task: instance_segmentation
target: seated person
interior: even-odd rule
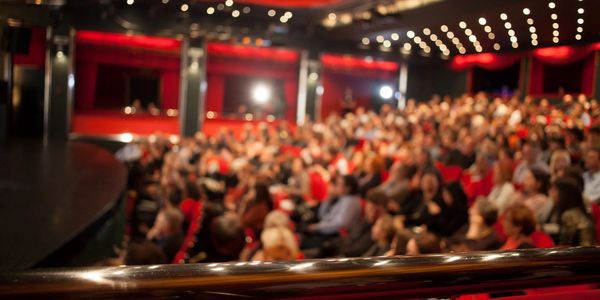
[[[361,209],[358,194],[358,185],[356,179],[350,175],[346,175],[337,177],[331,193],[331,198],[327,201],[321,204],[318,211],[318,223],[309,224],[307,229],[308,234],[303,237],[303,248],[307,248],[320,247],[323,241],[337,236],[340,230],[345,229],[349,229],[350,225],[360,219]]]
[[[264,230],[261,235],[262,250],[259,250],[252,260],[259,261],[292,261],[297,259],[300,252],[298,242],[291,230],[290,231],[287,227],[280,226],[276,227],[271,227]]]
[[[469,209],[469,222],[459,230],[451,237],[447,241],[448,250],[461,252],[476,251],[482,251],[497,250],[501,245],[496,232],[493,227],[496,222],[498,215],[498,210],[493,202],[481,196]]]
[[[164,253],[156,245],[149,241],[142,241],[138,242],[129,243],[128,247],[123,260],[123,264],[128,265],[143,265],[164,264],[169,263]]]
[[[500,250],[505,250],[524,249],[535,248],[533,238],[532,240],[532,235],[535,231],[537,225],[535,216],[532,210],[528,207],[522,204],[515,204],[508,208],[505,213],[503,223],[504,231],[507,236],[507,240]]]
[[[362,256],[368,257],[371,256],[381,256],[386,254],[390,249],[391,243],[395,235],[392,217],[388,215],[384,215],[377,219],[377,220],[372,227],[370,236],[374,243]]]
[[[386,214],[386,209],[385,209],[388,199],[384,193],[380,191],[374,190],[367,194],[364,210],[364,219],[359,222],[355,222],[352,224],[347,236],[342,237],[341,247],[340,251],[343,256],[350,257],[357,257],[362,255],[370,249],[374,245],[374,241],[371,238],[371,228],[380,217]]]
[[[571,178],[561,177],[553,182],[550,189],[550,196],[554,203],[554,212],[550,219],[553,226],[545,225],[544,228],[547,233],[551,235],[555,234],[558,237],[556,241],[558,245],[571,246],[590,246],[595,244],[595,228],[590,216],[587,214],[583,198],[583,193],[576,180]],[[549,227],[554,227],[558,229],[553,232],[546,229]]]
[[[171,207],[161,209],[152,228],[147,232],[147,239],[155,242],[157,246],[161,249],[169,262],[171,262],[180,248],[184,238],[182,230],[183,216],[179,210]]]
[[[421,255],[426,254],[436,254],[442,252],[440,239],[434,234],[429,232],[426,232],[418,234],[409,240],[406,246],[406,255],[413,256]]]

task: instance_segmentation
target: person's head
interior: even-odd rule
[[[143,265],[160,264],[164,264],[168,263],[165,255],[153,242],[146,240],[141,241],[129,243],[124,259],[124,265]]]
[[[406,255],[407,251],[407,246],[408,242],[411,238],[411,236],[407,231],[399,230],[398,230],[394,236],[391,243],[389,255]]]
[[[333,192],[335,196],[352,195],[356,195],[358,192],[358,183],[355,177],[354,177],[350,175],[346,175],[342,176],[338,176],[334,187]]]
[[[237,257],[245,244],[245,237],[241,222],[238,216],[232,213],[227,213],[214,219],[211,225],[211,230],[212,242],[215,249],[221,255],[229,257]]]
[[[264,230],[261,234],[261,242],[263,247],[264,259],[267,261],[292,261],[297,258],[299,251],[298,243],[293,234],[287,227],[272,227]]]
[[[537,225],[534,213],[530,208],[522,204],[516,204],[511,206],[506,210],[503,221],[504,230],[507,236],[516,239],[520,237],[529,237],[535,230]]]
[[[183,217],[182,213],[178,209],[170,207],[168,207],[160,210],[156,218],[154,226],[158,232],[158,236],[167,236],[176,234],[182,232]]]
[[[513,173],[512,168],[509,164],[504,163],[500,162],[497,162],[494,166],[494,174],[493,178],[495,184],[503,184],[507,182],[511,182]]]
[[[555,151],[554,151],[551,157],[550,164],[550,168],[553,176],[557,176],[561,175],[565,169],[571,165],[571,158],[569,153],[565,150],[557,150]]]
[[[296,174],[303,172],[306,168],[304,161],[301,158],[297,157],[293,159],[291,168],[293,173]]]
[[[402,164],[398,169],[398,179],[401,180],[410,180],[416,174],[417,170],[417,169],[414,165],[408,164]]]
[[[582,212],[586,212],[582,191],[579,185],[575,179],[568,177],[560,177],[552,182],[549,192],[550,197],[554,203],[556,212],[559,217],[567,210],[574,208],[579,208]]]
[[[523,185],[524,191],[531,195],[540,194],[547,194],[549,186],[549,182],[550,178],[549,174],[545,170],[538,168],[533,167],[527,170],[525,174]]]
[[[585,168],[593,172],[596,172],[600,170],[600,148],[597,148],[593,147],[588,150],[585,157]]]
[[[496,205],[491,201],[483,197],[479,197],[476,201],[469,209],[469,223],[472,225],[476,225],[480,226],[489,227],[493,226],[496,222],[498,217],[498,209]]]
[[[387,244],[391,243],[395,233],[392,217],[386,214],[378,218],[374,225],[372,226],[371,231],[371,237],[373,241],[385,243]]]
[[[522,155],[524,160],[531,164],[535,163],[537,161],[539,152],[539,145],[536,143],[532,141],[527,141],[523,144],[522,149]]]
[[[434,254],[442,252],[440,239],[433,233],[426,232],[417,235],[410,239],[407,244],[407,248],[406,255],[411,255]]]
[[[385,193],[381,191],[377,190],[373,190],[368,192],[366,196],[365,208],[364,209],[365,218],[370,224],[374,224],[377,219],[384,213],[389,199]]]
[[[195,182],[187,181],[185,187],[185,197],[191,199],[198,200],[202,197],[201,196],[200,190],[198,186]]]
[[[379,174],[385,170],[385,161],[382,157],[378,156],[374,156],[376,157],[372,157],[367,160],[366,170],[368,173],[375,174]]]
[[[441,185],[439,177],[434,171],[430,171],[425,173],[424,173],[421,179],[421,189],[424,194],[430,196],[436,195],[439,193],[440,189],[440,185]]]
[[[416,162],[417,166],[421,169],[425,168],[431,165],[432,158],[430,153],[427,149],[423,148],[421,148],[416,151]]]
[[[264,229],[270,228],[273,227],[289,227],[290,225],[290,219],[288,215],[282,211],[280,210],[274,210],[270,212],[269,212],[265,218],[264,225]]]

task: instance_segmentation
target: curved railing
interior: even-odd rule
[[[555,286],[591,283],[600,283],[600,247],[581,247],[583,248],[542,249],[501,252],[487,252],[410,257],[307,260],[296,262],[270,262],[132,266],[101,268],[38,270],[0,275],[0,298],[45,298],[133,298],[138,299],[163,298],[220,298],[296,298],[309,299],[429,297],[446,297],[464,294],[485,293]]]

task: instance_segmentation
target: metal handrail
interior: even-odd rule
[[[461,254],[433,255],[414,257],[374,257],[370,258],[309,260],[294,262],[251,262],[175,265],[130,266],[95,268],[40,270],[0,274],[0,298],[109,298],[113,299],[126,298],[146,299],[175,297],[192,298],[278,298],[327,299],[331,298],[442,297],[464,294],[483,293],[575,284],[600,283],[600,247],[580,247],[576,248],[538,249],[498,252],[480,252]]]

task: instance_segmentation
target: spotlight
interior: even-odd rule
[[[253,88],[252,93],[252,98],[258,103],[263,104],[265,103],[271,99],[271,89],[267,85],[260,83]]]
[[[526,8],[523,9],[523,14],[525,15],[529,15],[530,13],[530,9]]]
[[[496,51],[500,50],[500,44],[498,43],[494,43],[493,47],[495,51],[496,49]]]
[[[362,44],[365,45],[369,45],[370,43],[370,42],[369,38],[365,37],[363,37],[362,40]]]
[[[459,23],[459,27],[463,29],[465,29],[467,26],[466,22],[462,21]]]
[[[442,25],[440,28],[442,32],[447,32],[448,30],[448,26],[446,25]]]
[[[395,41],[399,40],[399,35],[398,33],[394,33],[391,35],[391,39]]]
[[[276,11],[272,9],[271,8],[268,12],[268,16],[270,17],[274,17],[276,15]]]
[[[508,17],[506,13],[502,13],[500,16],[501,19],[503,20],[507,20]]]
[[[548,6],[550,9],[554,9],[556,6],[557,5],[553,2],[549,2],[548,5]]]
[[[393,90],[390,86],[386,85],[385,85],[380,88],[379,93],[380,97],[386,100],[388,100],[392,98],[393,94]]]
[[[575,39],[577,40],[581,40],[582,36],[580,34],[576,34]]]
[[[215,10],[213,7],[209,7],[209,9],[208,7],[206,13],[210,15],[214,14]]]
[[[413,38],[415,35],[416,34],[412,31],[408,31],[407,33],[407,37],[409,38]]]
[[[483,26],[484,25],[486,25],[486,21],[487,22],[485,18],[482,17],[478,19],[479,23],[479,24]]]
[[[232,12],[232,16],[235,18],[239,17],[240,13],[239,10],[233,10]]]
[[[226,0],[225,3],[225,5],[230,7],[231,6],[235,3],[234,2],[233,0]]]
[[[315,72],[313,72],[309,74],[309,79],[312,81],[316,81],[318,78],[319,77],[317,73]]]
[[[189,7],[189,6],[188,4],[184,4],[182,5],[181,5],[180,9],[183,13],[184,12],[188,11]]]
[[[127,4],[129,5],[133,5],[135,1],[136,0],[127,0]]]
[[[121,135],[120,133],[119,139],[120,141],[125,143],[129,143],[133,141],[133,135],[130,133],[122,133]]]

